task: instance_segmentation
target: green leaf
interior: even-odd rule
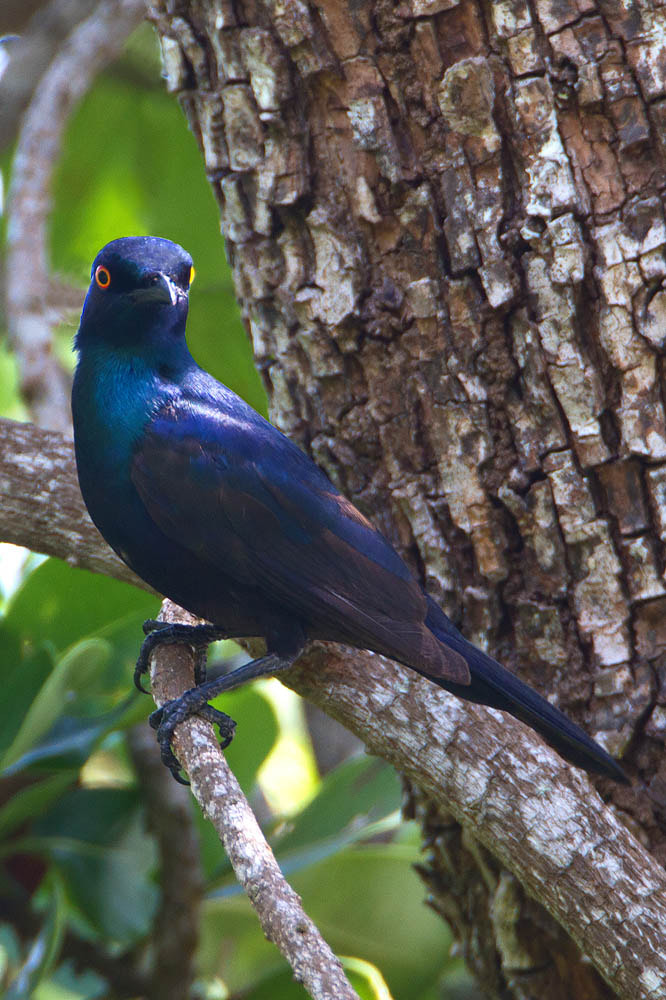
[[[3,696],[0,700],[0,754],[4,754],[13,741],[23,724],[23,720],[39,690],[48,678],[53,668],[53,660],[47,649],[41,648],[28,655],[21,661],[10,663],[4,684]]]
[[[49,641],[59,653],[86,637],[92,636],[111,623],[130,615],[152,617],[157,610],[158,598],[132,586],[89,571],[74,568],[57,559],[48,559],[29,575],[10,602],[4,620],[4,627],[34,645]]]
[[[131,702],[119,706],[114,711],[102,715],[94,719],[85,719],[62,717],[57,720],[52,730],[42,742],[28,751],[4,771],[4,776],[10,776],[36,764],[61,769],[78,769],[83,766],[93,750],[110,729],[117,728],[124,724],[128,714],[134,712],[138,699],[132,697]]]
[[[155,848],[151,838],[146,834],[138,795],[134,790],[81,788],[72,791],[55,804],[35,827],[35,837],[39,839],[62,875],[69,897],[81,914],[97,932],[115,941],[128,944],[149,931],[158,896],[152,873],[155,865]]]
[[[256,780],[257,772],[272,749],[278,736],[278,724],[273,708],[267,698],[254,686],[246,686],[236,691],[221,696],[210,703],[230,715],[237,723],[236,733],[233,741],[225,751],[225,756],[245,793],[250,792]]]
[[[256,915],[245,895],[241,894],[221,902],[206,901],[203,909],[197,955],[197,965],[200,975],[207,979],[221,974],[231,995],[243,994],[263,981],[266,976],[273,975],[284,969],[284,965],[274,945],[267,941],[258,924]]]
[[[28,577],[11,602],[0,630],[0,652],[12,667],[7,679],[10,695],[0,707],[0,754],[4,752],[4,767],[73,751],[65,766],[80,758],[85,747],[88,752],[108,726],[123,719],[114,711],[133,689],[131,675],[142,639],[141,621],[156,612],[156,598],[131,586],[67,566],[57,560],[47,560]],[[147,699],[140,708],[138,701],[131,714],[134,719],[145,718],[150,707]],[[53,648],[63,653],[55,668],[44,659]],[[48,733],[49,746],[44,754],[37,749]],[[59,715],[66,714],[75,718],[60,727]],[[33,661],[36,656],[44,669],[38,672]],[[58,746],[65,730],[65,745]],[[89,716],[95,725],[83,720]]]
[[[288,853],[337,836],[345,831],[357,839],[366,827],[379,821],[400,808],[402,792],[396,772],[387,764],[378,759],[359,755],[342,763],[325,777],[316,796],[292,822],[290,829],[276,841],[275,849],[281,860]]]
[[[342,956],[341,959],[346,976],[361,1000],[393,1000],[387,985],[380,972],[370,963],[360,959]],[[256,986],[244,995],[244,1000],[305,1000],[304,987],[295,981],[293,971],[289,968],[282,968],[269,974]]]
[[[23,787],[8,800],[0,809],[0,838],[5,837],[28,820],[44,813],[51,803],[61,796],[72,783],[76,773],[71,771],[54,774],[27,786]]]
[[[86,970],[79,972],[72,961],[67,961],[60,965],[47,980],[40,984],[35,993],[34,1000],[94,1000],[109,997],[109,987],[105,980],[93,972]]]
[[[452,965],[448,955],[450,939],[440,920],[423,905],[423,887],[411,867],[418,857],[416,845],[376,844],[347,848],[290,876],[290,883],[302,898],[304,907],[336,954],[353,956],[376,967],[396,997],[419,997]],[[280,968],[274,952],[266,948],[260,930],[252,925],[253,914],[242,894],[215,895],[207,899],[202,930],[200,961],[203,976],[212,975],[218,970],[220,940],[225,940],[224,978],[231,992],[248,992]]]
[[[14,763],[31,748],[40,742],[43,736],[53,728],[54,722],[64,710],[77,688],[85,687],[90,675],[107,663],[110,655],[110,645],[102,639],[90,639],[77,644],[62,658],[50,673],[35,696],[12,742],[0,761],[0,767],[4,769]]]
[[[296,873],[330,858],[359,841],[388,834],[401,828],[402,823],[399,811],[401,791],[398,777],[390,766],[375,758],[357,756],[342,763],[325,777],[315,798],[291,821],[286,832],[273,839],[272,846],[283,873],[290,878]],[[207,894],[210,900],[228,898],[242,891],[227,864],[215,872],[218,881],[223,878],[223,885]]]
[[[60,881],[56,874],[50,873],[51,903],[49,913],[39,934],[31,946],[27,959],[14,981],[9,987],[5,995],[5,1000],[30,1000],[38,986],[51,970],[59,954],[66,927],[66,914],[65,895]]]
[[[412,869],[416,853],[413,845],[374,845],[353,847],[300,872],[289,881],[302,898],[304,907],[335,952],[359,957],[377,967],[396,996],[417,996],[438,979],[449,961],[447,956],[450,939],[441,921],[423,905],[423,887]]]
[[[352,956],[341,956],[343,967],[352,985],[358,994],[361,1000],[393,1000],[387,984],[380,972],[372,963]]]

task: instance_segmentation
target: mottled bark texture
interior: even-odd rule
[[[277,424],[307,449],[341,487],[397,544],[433,594],[467,633],[568,711],[648,784],[638,795],[619,790],[614,797],[659,862],[665,858],[666,737],[666,419],[662,389],[666,312],[662,151],[666,135],[666,11],[656,3],[555,0],[352,2],[325,0],[159,0],[154,11],[170,89],[179,94],[218,200],[236,287]],[[453,855],[446,821],[419,807],[433,833],[427,872],[435,905],[451,919],[489,994],[504,997],[606,996],[608,991],[546,917],[456,832]]]

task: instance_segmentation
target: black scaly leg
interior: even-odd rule
[[[213,641],[231,637],[227,631],[222,628],[210,624],[190,625],[179,623],[169,623],[148,619],[143,624],[145,638],[138,657],[134,673],[134,684],[142,693],[147,693],[142,684],[142,677],[148,671],[150,656],[159,645],[185,643],[191,646],[194,651],[194,677],[196,685],[204,684],[206,677],[206,662],[208,645]],[[236,724],[232,718],[209,705],[205,705],[199,713],[204,718],[212,724],[218,724],[222,749],[226,748],[232,741]],[[179,783],[189,784],[174,769],[169,761],[168,765]],[[178,767],[176,757],[171,756]]]
[[[157,731],[157,739],[160,746],[162,760],[179,783],[188,784],[180,775],[180,765],[171,748],[171,740],[176,726],[193,715],[198,715],[219,725],[223,749],[231,742],[236,722],[206,703],[221,693],[232,690],[251,680],[266,676],[271,676],[290,668],[301,651],[300,650],[289,656],[272,653],[252,661],[227,674],[206,682],[183,693],[179,698],[167,702],[149,716],[150,725]],[[175,639],[168,642],[184,641]]]

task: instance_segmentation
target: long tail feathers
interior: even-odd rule
[[[429,678],[460,698],[506,711],[535,730],[565,759],[586,771],[610,777],[621,783],[628,783],[628,779],[616,761],[580,728],[531,688],[465,639],[433,602],[426,624],[441,641],[464,656],[470,668],[471,684],[467,686],[450,683],[434,677]]]

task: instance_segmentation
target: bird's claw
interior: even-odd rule
[[[148,619],[143,622],[142,628],[145,636],[146,636],[165,627],[167,623],[154,619]]]
[[[138,660],[135,668],[133,677],[135,688],[142,693],[147,694],[151,693],[144,687],[142,681],[143,676],[146,672],[146,667],[144,666],[140,667]]]
[[[144,687],[142,682],[144,675],[148,672],[150,656],[156,646],[160,644],[160,632],[167,628],[169,624],[152,619],[149,619],[144,621],[142,626],[145,637],[140,650],[136,663],[133,677],[135,687],[144,694],[149,694],[148,690]]]
[[[208,645],[215,640],[228,637],[228,633],[225,629],[209,624],[192,625],[177,623],[171,623],[150,619],[143,623],[144,638],[134,670],[134,684],[142,693],[147,693],[142,683],[143,676],[148,672],[150,657],[155,648],[160,645],[184,643],[190,645],[195,650],[195,681],[197,685],[202,684],[206,677],[206,652]]]
[[[195,715],[217,725],[220,733],[220,749],[225,750],[233,740],[236,722],[229,716],[206,703],[197,706],[195,697],[197,692],[196,688],[177,699],[166,702],[149,716],[149,724],[156,732],[162,761],[179,783],[186,785],[190,783],[180,775],[181,766],[172,749],[171,743],[175,729],[180,723]]]

